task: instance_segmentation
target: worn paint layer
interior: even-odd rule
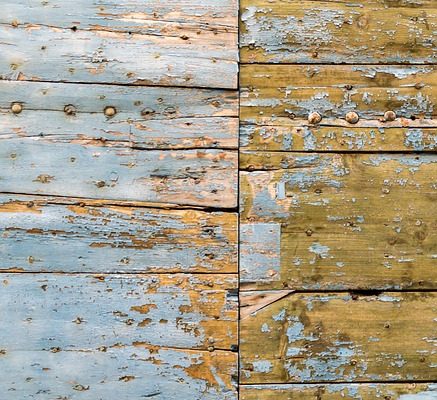
[[[242,0],[240,4],[241,11],[240,34],[241,58],[244,63],[260,62],[279,63],[396,63],[420,64],[436,62],[437,56],[436,49],[437,7],[434,0],[408,0],[404,1],[390,0],[325,1],[317,0],[294,1],[286,0],[273,1],[269,0]]]
[[[234,0],[226,1],[184,1],[175,7],[169,2],[152,1],[145,4],[139,1],[97,3],[82,0],[78,3],[70,4],[35,3],[30,5],[24,1],[6,3],[0,21],[0,50],[3,56],[0,61],[0,75],[1,79],[41,81],[60,81],[98,83],[229,88],[237,88],[238,55],[237,42],[237,6]]]
[[[378,295],[367,295],[343,293],[291,294],[248,316],[241,321],[241,382],[254,384],[271,383],[335,382],[386,381],[433,381],[437,379],[435,344],[437,301],[436,293],[427,292],[395,293],[388,292]]]
[[[259,385],[245,386],[243,384],[240,388],[240,398],[243,400],[256,400],[260,399],[267,400],[353,400],[379,399],[402,400],[432,400],[437,398],[437,386],[433,384],[414,383],[410,384],[378,384],[331,384],[327,385],[317,384],[289,385]]]
[[[184,88],[148,87],[128,87],[112,85],[95,85],[31,82],[0,81],[0,139],[43,137],[53,140],[74,141],[111,141],[122,142],[135,148],[146,149],[233,148],[237,148],[238,126],[237,93],[232,91]],[[114,107],[117,113],[109,119],[103,112],[108,107]],[[20,114],[12,114],[11,105],[19,103],[23,109]]]
[[[280,224],[280,252],[272,257],[280,257],[280,272],[269,279],[259,280],[255,270],[244,276],[244,288],[280,289],[284,288],[313,290],[370,289],[435,288],[435,270],[437,263],[434,206],[437,197],[437,156],[431,155],[344,154],[324,154],[243,152],[240,157],[241,167],[241,224]],[[258,241],[267,243],[273,237],[266,232],[259,231]],[[259,253],[259,246],[254,245],[244,250],[250,255]]]
[[[237,154],[232,151],[209,150],[165,151],[142,151],[119,144],[114,146],[106,143],[83,143],[56,141],[39,137],[37,138],[16,138],[5,140],[1,146],[0,157],[3,163],[0,173],[0,192],[69,196],[102,199],[133,200],[225,208],[232,208],[236,206],[237,177]]]
[[[118,346],[104,350],[81,351],[77,350],[56,352],[23,350],[2,354],[0,358],[0,367],[3,372],[0,378],[0,388],[7,396],[7,400],[54,399],[79,399],[92,400],[101,399],[140,400],[147,398],[165,399],[222,400],[235,400],[237,395],[233,379],[236,373],[236,354],[229,352],[219,352],[211,353],[202,351],[141,346]]]
[[[237,298],[236,293],[237,281],[235,275],[146,274],[140,275],[97,275],[33,274],[2,274],[0,293],[1,313],[8,335],[3,335],[0,347],[5,353],[27,351],[45,351],[58,352],[79,350],[84,351],[98,350],[103,351],[108,348],[143,344],[147,345],[173,348],[230,350],[237,342]]]
[[[0,270],[67,272],[210,272],[222,273],[237,272],[237,215],[230,213],[212,213],[190,210],[169,210],[120,206],[88,205],[78,202],[67,205],[50,203],[49,199],[10,195],[0,195],[0,252],[2,256],[0,260]]]
[[[320,65],[314,66],[292,65],[243,65],[241,69],[241,114],[240,145],[247,150],[299,151],[434,151],[437,147],[437,138],[435,116],[437,74],[434,66],[376,65]],[[355,124],[347,122],[346,115],[350,112],[357,112],[359,119]],[[316,111],[322,119],[318,124],[311,123],[308,116]],[[394,120],[387,120],[385,115],[388,111],[394,113]]]

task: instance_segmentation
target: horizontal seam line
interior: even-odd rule
[[[18,83],[23,82],[30,83],[47,83],[60,84],[83,85],[100,85],[126,87],[134,88],[145,87],[154,87],[172,89],[181,89],[202,90],[206,91],[211,90],[233,92],[238,93],[238,87],[224,87],[202,86],[195,86],[179,85],[176,83],[167,85],[150,83],[146,84],[142,84],[113,82],[103,82],[105,81],[97,82],[84,81],[62,80],[51,80],[37,79],[39,80],[23,79],[18,80],[16,79],[7,79],[1,78],[0,74],[0,86],[2,82],[11,82]]]
[[[163,204],[148,202],[153,204],[147,204],[146,200],[141,204],[136,204],[137,202],[142,203],[142,201],[136,200],[121,200],[80,197],[73,197],[48,194],[38,194],[0,191],[0,195],[23,196],[32,197],[36,199],[39,198],[46,201],[47,204],[60,205],[69,205],[81,203],[83,202],[86,206],[95,207],[117,206],[122,207],[137,208],[158,209],[179,210],[183,209],[189,210],[209,212],[230,213],[234,213],[238,212],[238,207],[222,208],[207,206],[201,206],[166,203]],[[71,202],[62,202],[50,201],[51,198],[58,199],[71,199]],[[102,202],[102,204],[91,204],[94,202]],[[18,198],[17,201],[21,201]],[[86,203],[87,200],[89,204]]]

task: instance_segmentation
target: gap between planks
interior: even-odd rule
[[[207,213],[227,213],[234,214],[239,212],[239,207],[227,208],[204,206],[181,205],[174,203],[158,203],[116,200],[96,199],[77,197],[59,196],[61,195],[23,193],[17,192],[0,192],[0,195],[19,196],[25,196],[29,199],[17,199],[16,201],[23,203],[30,202],[34,200],[43,202],[44,204],[53,205],[63,205],[67,206],[72,205],[79,205],[95,207],[117,206],[121,207],[125,207],[151,209],[180,210],[188,210],[201,211]]]
[[[171,84],[167,85],[161,84],[154,84],[153,82],[149,82],[146,84],[122,83],[109,82],[101,81],[97,82],[81,81],[64,80],[62,79],[58,80],[30,79],[4,79],[0,78],[0,81],[13,82],[43,83],[57,83],[77,85],[84,85],[99,86],[103,85],[107,86],[124,87],[146,87],[169,88],[201,90],[217,90],[229,92],[239,92],[240,88],[239,87],[233,88],[225,87],[201,86],[195,86],[179,85]]]

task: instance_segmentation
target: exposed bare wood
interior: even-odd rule
[[[284,288],[313,290],[415,288],[435,288],[435,268],[437,263],[434,206],[436,199],[437,157],[433,155],[310,154],[275,153],[241,153],[241,168],[248,171],[241,172],[241,278],[245,289],[261,288],[267,290]]]
[[[435,344],[437,303],[437,293],[387,293],[376,296],[364,296],[341,293],[307,294],[292,294],[241,321],[241,382],[255,384],[268,383],[343,382],[437,380]]]
[[[347,0],[328,1],[316,0],[299,1],[295,0],[242,0],[240,5],[241,11],[241,32],[240,36],[241,56],[243,62],[296,63],[407,63],[415,64],[435,63],[437,59],[435,33],[437,26],[437,7],[434,0],[358,0],[353,3]]]

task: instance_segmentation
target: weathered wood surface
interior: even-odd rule
[[[241,260],[240,269],[243,288],[329,290],[358,288],[375,289],[436,288],[435,269],[437,265],[435,206],[437,198],[437,155],[343,154],[322,154],[243,152],[240,157],[241,169]]]
[[[238,23],[238,8],[236,0],[180,0],[176,2],[165,0],[132,0],[126,1],[110,0],[100,1],[78,0],[74,3],[63,0],[55,0],[43,4],[26,0],[3,0],[4,9],[0,17],[0,23],[7,24],[13,23],[18,26],[38,24],[47,25],[53,25],[64,28],[75,26],[79,29],[96,30],[109,30],[125,32],[135,32],[148,33],[153,32],[153,26],[159,27],[170,23],[181,24],[180,28],[191,23],[196,25],[202,30],[224,28],[232,28],[235,34]]]
[[[112,275],[2,274],[0,293],[0,313],[2,320],[0,351],[0,365],[3,372],[0,378],[0,390],[9,399],[81,398],[86,399],[141,399],[148,397],[167,399],[179,398],[200,399],[235,399],[236,353],[229,350],[237,343],[237,277],[233,275],[194,275],[184,274]]]
[[[437,355],[435,351],[437,303],[437,293],[395,293],[387,292],[377,296],[361,296],[357,294],[334,293],[308,294],[292,294],[269,305],[247,317],[242,319],[240,332],[241,362],[241,382],[254,384],[269,383],[294,383],[339,381],[343,382],[378,381],[435,381],[437,377]],[[244,293],[241,301],[244,308]]]
[[[43,272],[99,272],[103,273],[124,272],[197,272],[224,273],[237,272],[237,215],[232,213],[208,212],[189,210],[168,210],[131,207],[116,205],[94,205],[71,201],[71,204],[55,204],[49,199],[10,195],[0,195],[0,252],[2,256],[0,260],[0,271]]]
[[[237,155],[234,151],[211,150],[144,151],[133,149],[127,146],[75,141],[65,142],[42,138],[15,138],[2,141],[0,153],[1,166],[0,177],[0,192],[83,197],[97,199],[134,200],[148,202],[162,202],[176,204],[225,208],[236,207],[237,175]]]
[[[62,140],[85,140],[100,139],[127,142],[133,147],[146,149],[211,148],[237,148],[238,138],[238,100],[236,92],[231,91],[198,89],[149,87],[128,87],[109,85],[98,85],[50,83],[0,81],[0,139],[43,136],[51,139]],[[24,110],[18,115],[11,113],[11,105],[16,103],[21,104]],[[106,107],[115,107],[116,113],[111,119],[105,116],[104,111]],[[64,112],[66,106],[74,106],[73,113],[69,115]]]
[[[8,400],[52,399],[117,400],[142,400],[146,398],[166,399],[221,400],[235,400],[237,396],[236,389],[232,379],[236,373],[236,353],[218,351],[211,353],[203,351],[137,346],[111,348],[104,351],[63,351],[55,353],[48,351],[16,351],[0,356],[0,367],[2,371],[0,378],[0,389]]]
[[[4,332],[0,344],[0,348],[6,352],[31,351],[43,351],[104,350],[112,347],[142,345],[148,345],[174,348],[231,350],[232,346],[237,344],[237,275],[148,274],[144,275],[92,275],[38,274],[1,274],[0,306]]]
[[[403,1],[399,0],[362,0],[352,3],[347,0],[334,1],[308,0],[301,1],[293,0],[242,0],[240,6],[241,10],[240,35],[241,57],[243,63],[261,62],[276,63],[405,63],[413,64],[433,63],[437,61],[436,41],[437,17],[437,6],[434,0]]]
[[[433,66],[360,65],[346,66],[319,65],[315,66],[279,65],[242,65],[241,70],[241,125],[240,140],[242,148],[253,150],[290,151],[434,151],[437,147],[437,127],[435,106],[436,101],[437,69]],[[361,120],[356,124],[350,124],[345,119],[346,113],[356,111]],[[322,118],[321,122],[315,125],[308,122],[308,116],[313,112],[318,112]],[[385,121],[384,116],[386,111],[394,111],[397,118],[393,121]]]
[[[215,1],[186,1],[177,3],[156,1],[142,2],[137,0],[123,4],[113,1],[102,4],[83,0],[75,4],[62,1],[45,3],[34,2],[30,6],[27,1],[6,2],[0,21],[0,50],[2,54],[0,61],[0,79],[58,81],[122,84],[232,88],[237,88],[238,55],[237,42],[237,5],[235,0]]]
[[[432,400],[437,398],[437,385],[433,384],[419,383],[411,384],[339,384],[319,385],[315,384],[291,385],[256,385],[246,386],[242,385],[240,388],[240,400],[258,400],[262,398],[264,400],[359,400],[370,399],[393,400]]]

